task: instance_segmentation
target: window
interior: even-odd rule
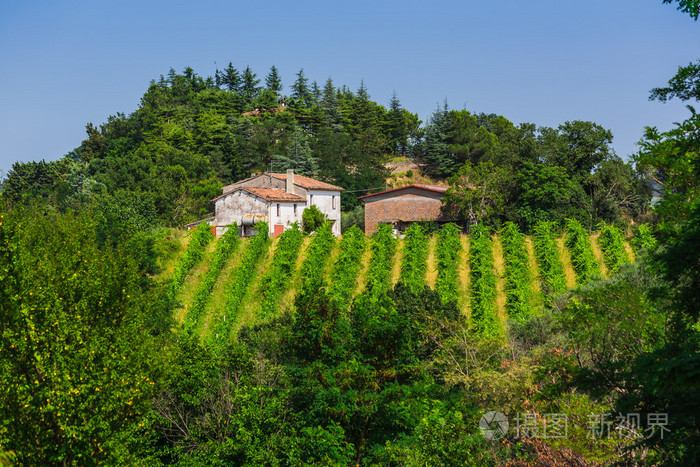
[[[297,214],[297,204],[294,204],[293,206],[294,216],[298,215]]]
[[[280,217],[280,206],[279,202],[276,206],[276,213],[277,217]]]
[[[336,196],[332,196],[332,209],[336,210]]]

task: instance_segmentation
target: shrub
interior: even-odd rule
[[[302,214],[303,228],[304,232],[309,233],[316,231],[318,229],[328,220],[326,216],[319,210],[317,206],[313,205],[304,210]]]

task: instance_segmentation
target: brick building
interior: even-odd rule
[[[369,235],[376,231],[379,224],[384,223],[390,224],[396,233],[400,234],[412,223],[418,221],[430,221],[447,222],[448,220],[441,215],[440,209],[447,187],[426,185],[410,185],[360,197],[365,203],[365,233]]]

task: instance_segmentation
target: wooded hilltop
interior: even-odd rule
[[[700,448],[700,117],[690,105],[688,117],[668,132],[645,128],[638,153],[623,161],[611,148],[613,133],[591,121],[570,121],[551,128],[528,123],[516,125],[503,116],[452,109],[444,102],[425,123],[393,97],[386,106],[373,101],[364,82],[354,91],[329,79],[320,84],[300,71],[287,86],[273,65],[262,80],[251,68],[232,64],[206,78],[189,68],[162,76],[150,83],[135,112],[86,126],[87,137],[60,160],[16,163],[5,178],[0,207],[0,465],[696,465]],[[290,170],[342,187],[343,236],[334,238],[327,223],[308,229],[296,224],[271,240],[264,225],[252,238],[240,239],[233,228],[215,240],[207,223],[187,232],[183,225],[208,217],[223,186],[258,172]],[[359,196],[417,180],[449,186],[442,209],[455,223],[412,225],[399,240],[385,224],[369,237],[362,232],[363,209]],[[700,101],[700,61],[679,68],[666,87],[652,89],[650,99]],[[411,160],[420,167],[416,172],[391,178],[388,163]],[[698,2],[666,0],[697,21]]]

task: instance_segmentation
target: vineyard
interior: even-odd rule
[[[177,310],[175,316],[181,332],[198,336],[216,348],[234,337],[241,327],[267,321],[293,310],[295,297],[302,289],[317,290],[323,288],[342,310],[349,310],[355,297],[362,295],[369,300],[376,300],[401,280],[415,293],[427,286],[435,290],[443,302],[455,301],[474,332],[495,337],[503,335],[508,320],[526,319],[544,305],[552,302],[571,287],[612,275],[642,250],[651,247],[654,240],[648,227],[642,224],[633,237],[626,237],[619,227],[601,224],[595,232],[589,233],[576,220],[569,220],[559,234],[554,225],[544,222],[537,225],[531,236],[523,235],[513,223],[507,223],[497,232],[483,226],[475,226],[469,235],[462,234],[453,224],[430,236],[418,225],[410,226],[403,238],[396,238],[385,224],[370,238],[354,226],[342,238],[336,239],[326,225],[308,237],[296,226],[274,239],[267,237],[265,225],[258,236],[242,240],[230,233],[214,240],[206,224],[188,233],[180,232],[169,239],[171,255],[165,257],[161,279],[168,282],[167,294]]]

